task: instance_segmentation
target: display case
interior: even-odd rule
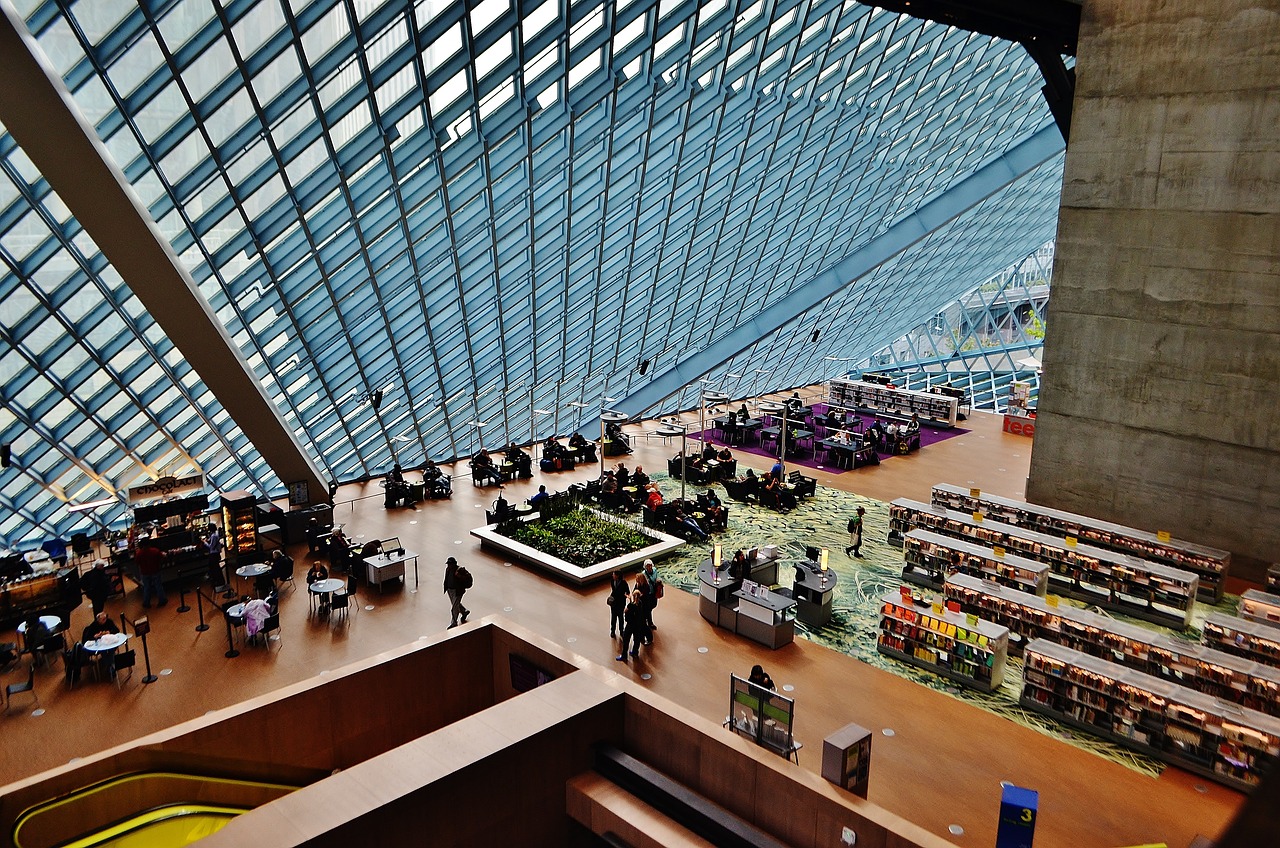
[[[222,515],[225,531],[225,547],[228,557],[238,558],[258,551],[259,547],[257,524],[256,497],[246,491],[234,491],[221,494]]]
[[[1195,573],[1199,578],[1199,597],[1216,603],[1222,599],[1223,584],[1230,562],[1230,552],[1171,538],[1162,539],[1161,535],[1072,513],[948,484],[938,484],[933,487],[931,501],[934,506],[966,513],[978,512],[1007,524],[1059,537],[1072,537],[1094,546],[1123,553]]]
[[[1280,629],[1268,625],[1218,613],[1212,613],[1206,618],[1202,628],[1202,641],[1205,645],[1273,667],[1280,667]]]
[[[881,598],[881,618],[877,649],[881,653],[923,668],[980,691],[991,692],[1003,683],[1009,638],[1008,628],[959,612],[946,609],[940,602],[925,600],[922,607],[900,594],[890,593]]]
[[[935,427],[955,427],[957,420],[957,398],[943,394],[897,388],[860,381],[844,379],[833,379],[827,383],[827,402],[829,406],[848,410],[873,412],[908,418],[913,414]]]
[[[1196,574],[1155,563],[1144,562],[1128,555],[1091,546],[982,518],[981,514],[961,513],[906,499],[897,499],[890,504],[890,533],[922,529],[1014,553],[1027,559],[1047,564],[1051,569],[1049,580],[1050,591],[1177,629],[1184,629],[1190,625],[1198,583]]]
[[[1042,599],[958,573],[947,578],[946,597],[965,611],[1010,628],[1010,655],[1021,654],[1025,645],[1036,639],[1045,639],[1271,715],[1280,715],[1280,669],[1095,613],[1068,606],[1054,606]]]
[[[867,798],[871,750],[873,735],[869,729],[851,723],[823,740],[822,776],[827,780],[863,798]]]
[[[1269,594],[1260,590],[1251,589],[1245,591],[1241,597],[1240,617],[1247,620],[1270,625],[1280,628],[1280,595]]]
[[[993,582],[1019,591],[1041,596],[1046,594],[1050,569],[1048,565],[1011,554],[923,530],[914,530],[905,535],[904,554],[905,563],[902,576],[906,581],[942,590],[947,574],[957,572]]]
[[[794,716],[794,700],[753,684],[749,681],[731,674],[730,710],[727,725],[738,734],[752,740],[758,745],[788,758],[796,754],[799,745],[795,743],[793,734]]]
[[[0,583],[0,622],[15,623],[34,615],[56,615],[65,622],[69,621],[71,611],[80,605],[81,599],[78,569],[71,567],[64,567],[54,570],[48,570],[20,576]]]
[[[1036,640],[1026,648],[1020,704],[1167,762],[1237,788],[1248,790],[1258,783],[1280,753],[1280,719],[1251,710],[1045,640]]]

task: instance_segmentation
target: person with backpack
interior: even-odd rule
[[[863,558],[860,549],[863,539],[863,533],[865,509],[860,506],[856,508],[856,513],[855,517],[851,518],[848,523],[848,531],[850,535],[850,545],[846,547],[846,555],[851,555],[857,558]]]
[[[473,578],[465,567],[459,565],[455,557],[449,557],[446,561],[446,565],[443,588],[451,603],[451,621],[449,628],[457,627],[459,623],[466,623],[469,616],[469,610],[462,606],[462,599],[465,593],[473,584]]]

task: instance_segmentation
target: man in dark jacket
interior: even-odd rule
[[[134,555],[141,577],[144,608],[150,608],[152,595],[158,598],[158,606],[164,606],[167,602],[167,598],[161,577],[161,573],[165,560],[165,555],[151,539],[144,539]]]
[[[457,627],[459,623],[466,623],[469,616],[469,610],[462,606],[462,599],[465,592],[470,587],[471,579],[469,573],[462,568],[454,557],[449,557],[446,562],[443,588],[451,603],[451,621],[449,628]]]
[[[104,611],[106,602],[111,590],[110,579],[106,573],[104,561],[98,560],[93,565],[81,578],[80,585],[84,594],[91,602],[94,614]]]

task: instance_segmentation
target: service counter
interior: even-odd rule
[[[838,579],[836,572],[832,569],[822,570],[817,563],[806,561],[795,564],[795,581],[792,591],[797,607],[797,616],[802,623],[811,627],[821,627],[830,622],[832,615],[832,602],[834,590]]]
[[[776,648],[793,641],[796,601],[781,592],[770,591],[768,587],[777,583],[777,553],[758,554],[750,563],[748,577],[744,579],[730,578],[726,562],[720,570],[713,570],[711,559],[705,560],[699,567],[700,600],[699,607],[701,616],[714,625],[729,630],[771,648]]]

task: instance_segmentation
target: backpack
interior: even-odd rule
[[[455,574],[455,580],[457,585],[463,589],[468,589],[472,587],[473,583],[473,578],[469,571],[464,566],[459,566]]]
[[[850,519],[848,523],[848,532],[853,534],[856,530],[856,519]]]

